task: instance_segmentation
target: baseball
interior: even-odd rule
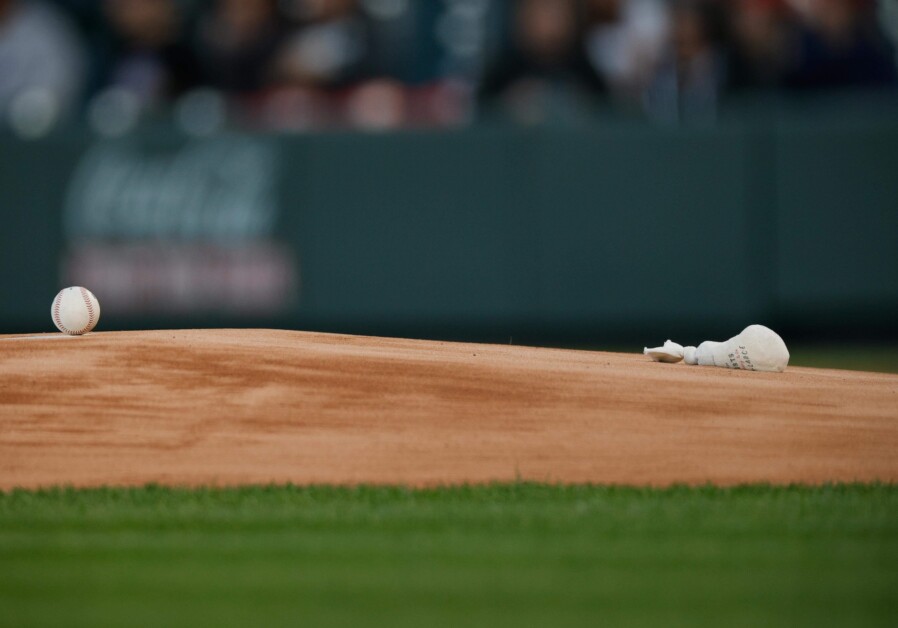
[[[100,306],[95,296],[85,288],[77,286],[63,289],[56,295],[51,307],[51,315],[54,323],[61,332],[70,335],[80,335],[91,331],[96,325],[100,317]]]

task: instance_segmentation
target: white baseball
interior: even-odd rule
[[[100,318],[100,306],[95,296],[85,288],[76,286],[63,289],[56,295],[51,307],[51,315],[54,323],[61,332],[71,335],[81,335],[93,330]]]

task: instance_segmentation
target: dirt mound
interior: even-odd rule
[[[633,484],[862,481],[898,481],[898,375],[792,368],[779,375],[651,363],[640,355],[362,337],[269,330],[192,330],[96,333],[74,338],[53,334],[25,337],[0,336],[0,487],[103,484],[382,483],[434,484],[516,479]]]

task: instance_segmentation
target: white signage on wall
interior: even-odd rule
[[[91,148],[80,161],[69,186],[65,211],[65,234],[71,239],[102,237],[150,238],[154,237],[242,240],[269,235],[273,232],[277,216],[276,185],[277,161],[275,151],[264,140],[226,136],[190,142],[176,151],[154,154],[129,144],[101,143]]]
[[[292,247],[275,239],[278,214],[277,189],[277,152],[264,139],[235,136],[223,136],[186,143],[178,148],[161,151],[123,142],[100,142],[87,151],[78,164],[68,187],[64,218],[67,249],[62,266],[64,283],[89,286],[104,303],[104,312],[123,315],[185,315],[201,313],[281,315],[296,297],[298,271]]]

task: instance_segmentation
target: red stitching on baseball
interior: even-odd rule
[[[54,300],[53,309],[54,321],[59,329],[65,333],[71,334],[71,331],[66,328],[63,324],[61,320],[60,312],[62,292],[60,292]]]
[[[85,288],[79,287],[86,306],[88,311],[89,317],[88,323],[80,333],[83,333],[88,330],[93,326],[94,318],[94,313],[91,301]]]

